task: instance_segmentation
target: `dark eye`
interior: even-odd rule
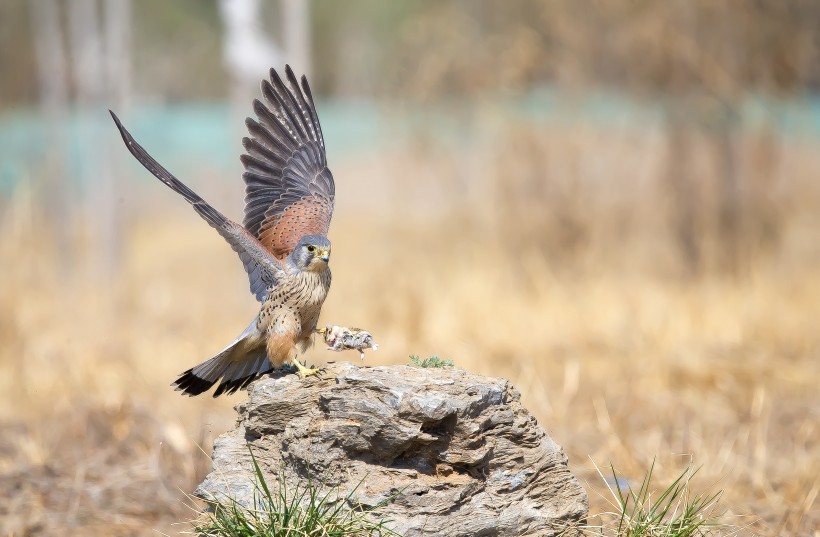
[[[308,245],[307,248],[308,252],[313,253],[316,251],[316,247],[312,245]]]

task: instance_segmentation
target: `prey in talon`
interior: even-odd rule
[[[245,120],[249,135],[241,140],[246,152],[239,158],[244,166],[245,210],[242,224],[230,220],[164,168],[136,141],[112,112],[112,116],[129,151],[147,170],[191,204],[196,212],[227,241],[239,257],[247,273],[251,292],[261,304],[259,313],[236,339],[215,356],[183,372],[172,385],[179,391],[191,396],[202,394],[218,383],[214,397],[244,388],[259,376],[289,363],[296,367],[301,378],[320,371],[302,365],[297,358],[309,348],[331,281],[329,262],[331,245],[327,237],[334,205],[335,183],[327,164],[325,144],[307,78],[297,79],[290,67],[286,65],[284,81],[274,69],[261,86],[263,100],[253,100],[255,118]]]
[[[316,331],[322,335],[328,349],[338,352],[346,350],[358,350],[360,354],[360,358],[364,361],[364,349],[378,350],[378,345],[374,341],[373,337],[368,331],[357,328],[351,328],[334,325],[327,325],[323,328]]]

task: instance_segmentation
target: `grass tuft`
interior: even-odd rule
[[[654,460],[636,491],[624,478],[618,476],[615,470],[611,465],[612,478],[608,479],[598,470],[612,495],[610,502],[616,510],[599,515],[604,523],[600,526],[588,527],[593,534],[617,537],[696,537],[714,534],[734,533],[725,525],[721,525],[718,520],[717,506],[722,495],[722,490],[714,493],[694,494],[690,487],[690,482],[698,470],[690,465],[664,490],[658,494],[651,488],[654,465]]]
[[[376,522],[376,511],[388,503],[391,499],[369,508],[355,508],[352,497],[361,482],[343,498],[336,497],[336,488],[327,488],[309,478],[294,488],[288,488],[283,474],[279,474],[275,489],[271,490],[255,458],[251,452],[254,468],[254,491],[253,507],[246,507],[231,499],[224,502],[211,502],[213,509],[205,523],[195,526],[195,534],[201,537],[391,537],[399,535],[387,527],[389,520],[380,518]]]
[[[411,355],[410,358],[412,365],[423,368],[430,368],[453,367],[454,365],[453,361],[449,359],[442,359],[437,356],[432,356],[423,360],[418,355]]]

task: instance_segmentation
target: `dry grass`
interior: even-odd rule
[[[606,203],[559,204],[568,216],[549,225],[580,221],[585,239],[564,248],[565,236],[531,244],[524,235],[511,243],[500,238],[535,215],[522,211],[517,225],[508,209],[471,216],[461,207],[442,211],[413,202],[426,199],[422,187],[461,173],[451,157],[423,152],[415,156],[391,154],[342,163],[335,170],[341,196],[331,237],[334,242],[334,286],[323,313],[323,321],[367,327],[382,346],[368,363],[406,363],[409,355],[448,357],[467,370],[513,379],[528,406],[569,455],[574,472],[587,482],[593,514],[607,508],[600,495],[607,492],[593,466],[613,463],[621,475],[639,481],[655,459],[654,480],[663,488],[694,460],[701,482],[722,488],[729,522],[761,535],[811,535],[820,524],[816,499],[820,488],[820,268],[813,200],[800,195],[782,224],[783,243],[776,255],[754,257],[740,278],[709,271],[693,279],[679,277],[660,228],[648,230],[644,219],[663,196],[650,188],[646,204],[625,225]],[[190,518],[186,497],[209,469],[208,455],[213,438],[233,425],[232,406],[247,396],[182,398],[168,387],[175,374],[215,352],[242,329],[256,311],[239,265],[228,248],[180,202],[149,215],[147,204],[132,207],[140,216],[124,236],[122,265],[114,278],[98,276],[87,240],[72,245],[80,264],[64,275],[35,205],[22,190],[4,213],[0,241],[0,431],[0,529],[6,534],[150,535],[154,529],[170,534],[190,527],[172,525]],[[361,210],[351,195],[391,174],[393,181],[371,195],[387,203],[388,211]],[[784,170],[818,170],[817,158],[801,149],[802,164],[784,163]],[[308,361],[359,359],[316,349]],[[618,174],[618,165],[596,165],[579,175]],[[477,207],[492,208],[499,198],[474,192]],[[539,220],[532,237],[552,233]],[[652,163],[639,166],[641,176],[653,175]],[[171,196],[157,184],[150,196]],[[452,197],[446,190],[438,197],[445,208]],[[523,173],[514,166],[505,170],[507,177]],[[564,143],[582,145],[571,132]],[[570,159],[587,160],[577,150]]]

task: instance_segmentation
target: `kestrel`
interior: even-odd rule
[[[203,393],[219,382],[214,397],[244,388],[257,377],[289,362],[296,367],[301,377],[316,373],[317,369],[303,367],[296,357],[311,345],[314,331],[331,282],[329,263],[332,243],[326,238],[333,210],[335,189],[333,177],[327,165],[324,139],[307,79],[302,76],[300,85],[290,66],[285,67],[287,86],[273,68],[269,80],[262,80],[263,102],[255,98],[252,107],[258,119],[246,118],[246,125],[250,135],[241,140],[246,152],[240,158],[244,168],[243,178],[246,188],[244,219],[242,225],[228,219],[165,169],[139,145],[111,111],[112,116],[129,151],[146,169],[190,203],[199,215],[217,230],[239,256],[248,275],[251,291],[261,304],[259,314],[234,341],[214,357],[182,373],[172,386],[191,397]]]

